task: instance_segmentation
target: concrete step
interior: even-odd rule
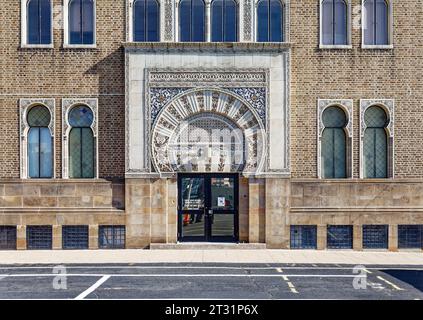
[[[262,243],[225,243],[203,242],[184,242],[182,243],[167,243],[169,244],[161,243],[153,243],[149,246],[151,250],[171,250],[175,249],[184,250],[215,250],[226,249],[243,250],[247,250],[266,249],[266,244]]]

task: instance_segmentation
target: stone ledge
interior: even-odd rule
[[[215,250],[226,249],[241,250],[262,249],[266,249],[266,244],[262,243],[192,243],[189,242],[185,243],[168,244],[160,243],[150,243],[150,250],[171,250],[175,249],[186,250]]]

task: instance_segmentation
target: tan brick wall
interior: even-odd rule
[[[21,26],[20,11],[20,1],[12,1],[0,0],[0,20],[2,24],[0,31],[0,137],[2,137],[0,157],[0,178],[19,178],[19,107],[18,102],[20,98],[52,97],[56,99],[56,175],[61,178],[61,99],[76,97],[80,98],[87,97],[99,98],[99,154],[100,160],[99,169],[100,177],[124,177],[124,137],[125,133],[124,112],[125,108],[124,87],[124,58],[121,44],[125,39],[125,1],[105,0],[97,1],[97,49],[63,49],[63,30],[54,28],[54,49],[20,49],[20,30]],[[52,0],[55,7],[62,5],[63,0]]]
[[[423,177],[423,163],[419,160],[423,147],[423,131],[420,126],[423,120],[422,103],[423,57],[422,44],[423,26],[421,19],[423,12],[423,5],[421,1],[414,0],[394,1],[394,50],[377,50],[361,49],[361,30],[352,28],[352,49],[340,50],[319,50],[319,0],[291,0],[291,39],[292,43],[291,96],[291,140],[292,176],[313,178],[317,176],[316,118],[317,98],[345,98],[354,99],[354,176],[358,178],[359,99],[395,98],[395,177]],[[352,0],[352,7],[361,4],[361,0]],[[353,19],[358,16],[353,14]]]

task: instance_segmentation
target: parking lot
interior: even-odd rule
[[[0,299],[406,299],[410,300],[423,299],[423,266],[359,266],[332,264],[222,264],[177,263],[179,264],[121,264],[77,265],[73,264],[63,265],[26,265],[0,266]]]

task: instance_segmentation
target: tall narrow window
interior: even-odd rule
[[[346,135],[344,129],[347,123],[345,112],[338,107],[328,107],[323,113],[322,115],[324,127],[321,140],[321,148],[322,178],[346,178],[347,173],[346,166]]]
[[[203,0],[182,0],[179,5],[179,14],[180,36],[180,41],[185,42],[205,42],[205,4]]]
[[[133,4],[133,41],[142,42],[155,42],[159,41],[160,35],[160,15],[159,4],[157,0],[136,0]]]
[[[387,116],[384,110],[377,106],[372,106],[366,110],[364,118],[366,129],[364,133],[363,149],[364,157],[364,178],[387,178],[388,158],[388,148],[387,135],[385,130],[388,120]]]
[[[262,42],[280,42],[284,41],[283,30],[283,6],[281,0],[262,0],[258,2],[257,13],[257,41]]]
[[[345,0],[323,0],[321,3],[321,24],[322,30],[321,34],[322,38],[322,45],[348,45],[348,13],[347,4]]]
[[[75,106],[69,113],[69,123],[72,128],[69,135],[69,178],[94,178],[95,166],[95,145],[93,132],[91,128],[94,119],[92,110],[86,106]]]
[[[363,20],[364,20],[363,24],[364,42],[365,45],[389,45],[389,27],[388,23],[389,19],[389,11],[388,4],[386,0],[366,0],[364,3]]]
[[[27,3],[27,44],[40,45],[44,45],[51,44],[52,42],[51,32],[52,24],[51,18],[52,14],[51,7],[51,0],[29,0]]]
[[[51,119],[50,111],[45,106],[35,106],[30,109],[27,115],[27,121],[30,128],[28,134],[28,168],[30,178],[53,178],[53,143],[51,133],[49,127]]]
[[[68,23],[69,27],[69,44],[94,44],[94,4],[93,0],[70,0],[69,5]]]
[[[237,42],[238,20],[238,11],[237,4],[235,0],[213,0],[211,10],[212,32],[211,38],[213,42]]]

